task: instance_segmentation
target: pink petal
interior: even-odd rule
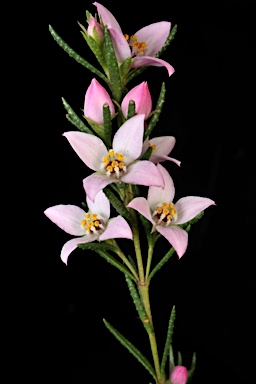
[[[104,240],[118,238],[124,238],[131,239],[132,241],[133,235],[130,227],[126,221],[122,216],[117,216],[117,217],[110,219],[104,232],[100,235],[99,240],[103,241]]]
[[[152,217],[149,205],[147,200],[143,197],[136,197],[138,198],[134,198],[126,207],[134,209],[140,213],[148,220],[154,225],[155,223]]]
[[[168,155],[172,150],[176,142],[176,141],[175,137],[171,136],[161,136],[163,137],[158,137],[149,139],[150,145],[156,145],[156,150],[154,151],[154,155]]]
[[[170,77],[175,71],[174,68],[168,63],[166,61],[156,58],[145,56],[137,56],[132,60],[131,67],[134,68],[138,68],[144,66],[153,66],[162,67],[162,66],[166,67],[167,70]]]
[[[187,222],[192,219],[201,212],[211,205],[216,205],[214,201],[208,198],[193,196],[188,196],[180,199],[175,203],[175,205],[177,212],[177,219],[176,224],[182,224]]]
[[[175,191],[173,181],[171,177],[167,171],[162,165],[158,164],[156,165],[157,169],[159,170],[163,177],[165,185],[164,189],[157,187],[153,186],[149,187],[147,200],[148,200],[151,210],[154,211],[157,205],[157,204],[165,202],[168,203],[172,203],[174,197]]]
[[[152,99],[149,90],[148,85],[146,81],[145,81],[131,89],[125,96],[122,102],[121,107],[124,116],[127,117],[128,109],[130,100],[133,100],[135,103],[135,110],[137,114],[144,114],[146,119],[150,113],[152,109]]]
[[[174,248],[179,258],[181,258],[185,252],[188,244],[188,234],[186,231],[179,227],[173,226],[166,227],[162,226],[156,226],[156,230],[164,236]]]
[[[115,112],[114,104],[108,93],[102,85],[94,78],[93,78],[90,85],[87,90],[85,95],[84,108],[84,114],[86,118],[88,118],[97,124],[104,124],[103,115],[103,106],[106,102],[109,105],[111,116],[113,116]]]
[[[101,139],[93,135],[82,132],[70,131],[63,134],[67,139],[74,150],[83,162],[91,169],[95,171],[100,170],[100,165],[102,162],[102,158],[106,156],[108,151],[105,145]]]
[[[96,194],[94,202],[87,197],[86,199],[88,207],[90,211],[90,212],[99,214],[105,221],[106,223],[110,216],[110,205],[109,201],[106,196],[102,190],[101,190]]]
[[[141,154],[142,147],[143,143],[144,125],[144,114],[139,114],[141,115],[136,115],[126,121],[117,131],[114,136],[112,145],[114,151],[123,154],[125,163],[128,164],[137,159]]]
[[[113,45],[115,52],[116,58],[119,63],[121,63],[131,56],[131,50],[127,41],[123,34],[123,33],[118,30],[111,28],[109,28],[109,29],[111,36]]]
[[[99,3],[97,2],[92,3],[96,6],[98,15],[101,17],[104,25],[108,26],[109,29],[111,27],[122,32],[121,28],[115,17],[113,15],[109,10]]]
[[[164,182],[163,178],[161,174],[153,163],[149,161],[143,160],[144,161],[139,161],[135,163],[128,167],[128,170],[126,174],[121,178],[123,182],[133,184],[137,184],[147,186],[158,186],[162,188],[164,188]]]
[[[170,376],[170,380],[172,384],[186,384],[187,382],[188,377],[188,373],[187,369],[183,366],[175,366],[172,371]]]
[[[163,46],[165,43],[169,35],[171,27],[171,23],[169,22],[164,21],[160,22],[154,23],[144,27],[135,33],[134,35],[136,35],[139,42],[146,42],[147,46],[146,47],[146,55],[149,56],[153,56],[160,51]]]
[[[113,183],[114,182],[118,182],[118,180],[107,176],[107,175],[102,174],[98,173],[93,173],[93,174],[87,177],[83,180],[83,186],[87,195],[91,201],[95,201],[95,197],[98,192],[109,184]]]
[[[44,212],[47,217],[60,228],[66,232],[72,235],[79,236],[84,235],[84,231],[81,227],[81,221],[83,220],[85,212],[84,210],[74,205],[56,205],[45,210]]]
[[[76,238],[72,239],[65,243],[61,251],[61,259],[66,265],[69,256],[72,251],[77,248],[77,244],[81,244],[85,243],[92,242],[98,238],[97,236],[93,235],[89,236],[85,236],[78,238]]]
[[[160,162],[167,161],[171,161],[175,163],[179,166],[180,166],[181,162],[175,159],[168,156],[155,155],[151,155],[150,160],[151,161],[155,164],[158,164]]]

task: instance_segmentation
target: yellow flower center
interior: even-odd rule
[[[155,221],[157,225],[167,226],[177,219],[177,212],[173,203],[168,204],[170,203],[163,202],[158,204],[152,215],[153,220]]]
[[[139,42],[136,35],[132,35],[130,36],[126,34],[124,35],[128,43],[131,48],[132,52],[132,56],[142,56],[146,55],[146,50],[147,46],[146,42]]]
[[[152,151],[155,151],[157,147],[155,144],[150,145],[152,144],[149,142],[148,141],[148,146],[151,147],[152,147]]]
[[[109,149],[107,156],[104,157],[100,166],[101,170],[106,172],[107,176],[113,176],[119,179],[125,173],[127,169],[124,160],[124,156],[120,153],[115,153],[113,149],[111,149],[110,151]]]
[[[81,228],[85,230],[85,232],[87,235],[94,234],[100,235],[105,229],[105,224],[103,219],[99,214],[93,213],[89,213],[89,212],[85,214],[83,219],[81,221]]]

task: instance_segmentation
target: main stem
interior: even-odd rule
[[[147,282],[142,285],[139,284],[139,288],[143,302],[146,313],[151,324],[152,328],[153,331],[149,333],[149,339],[154,363],[157,379],[157,384],[164,384],[165,382],[165,378],[161,373],[157,344],[154,330],[151,311],[149,297],[149,283]]]

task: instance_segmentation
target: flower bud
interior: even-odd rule
[[[88,22],[88,26],[87,31],[88,35],[92,37],[96,42],[99,46],[102,42],[104,37],[101,25],[97,21],[94,17],[90,15],[90,18]]]
[[[87,90],[85,95],[84,108],[84,114],[85,118],[90,120],[92,123],[101,124],[101,126],[104,122],[103,117],[103,106],[106,102],[108,104],[110,111],[111,117],[113,117],[115,113],[115,108],[113,103],[108,93],[103,86],[101,86],[97,80],[93,78],[90,85]]]
[[[175,366],[172,371],[170,376],[170,380],[172,384],[186,384],[188,377],[188,372],[186,368],[187,367],[181,366]]]
[[[122,112],[125,118],[127,118],[128,109],[130,100],[133,100],[135,103],[135,110],[136,114],[144,114],[146,119],[150,113],[152,109],[152,99],[149,90],[148,85],[146,81],[145,81],[131,89],[126,95],[123,100],[121,106]]]

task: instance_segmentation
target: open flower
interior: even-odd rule
[[[65,243],[61,251],[61,259],[66,265],[70,253],[80,244],[92,242],[96,240],[101,241],[117,238],[123,238],[132,239],[132,232],[128,224],[123,217],[118,216],[109,220],[110,214],[110,203],[102,190],[95,196],[95,200],[93,203],[87,196],[86,199],[89,210],[88,212],[74,205],[58,205],[50,207],[44,211],[46,216],[59,227],[70,235],[79,236],[79,237],[74,238]]]
[[[142,152],[142,154],[144,154],[150,145],[152,148],[152,152],[150,157],[149,160],[156,164],[160,162],[166,161],[166,160],[175,162],[176,164],[180,166],[181,162],[173,158],[168,156],[168,155],[172,150],[175,144],[176,140],[173,136],[164,136],[160,137],[150,139],[148,137],[144,142]]]
[[[111,118],[115,113],[115,109],[114,105],[110,96],[103,86],[101,86],[99,82],[94,78],[93,78],[90,85],[87,90],[85,95],[84,108],[84,115],[86,119],[95,124],[104,124],[103,115],[103,106],[106,102],[110,109]]]
[[[127,118],[129,103],[131,100],[135,102],[135,110],[136,114],[144,114],[145,116],[145,120],[146,120],[150,113],[152,109],[152,99],[149,90],[148,85],[146,81],[145,81],[131,89],[125,96],[122,101],[121,106],[122,112],[125,118]]]
[[[174,204],[173,201],[175,190],[172,178],[162,165],[158,164],[157,167],[164,179],[165,185],[164,189],[153,186],[149,187],[147,199],[140,197],[135,198],[126,206],[136,210],[152,223],[153,226],[152,231],[157,231],[165,237],[174,248],[179,258],[182,257],[186,250],[188,242],[188,233],[177,225],[183,224],[194,218],[197,215],[211,205],[215,205],[214,201],[208,198],[193,196],[184,197],[180,199]]]
[[[131,36],[124,35],[119,24],[111,12],[98,2],[92,3],[97,7],[97,11],[102,20],[103,24],[107,26],[111,34],[117,60],[119,63],[123,63],[127,58],[131,57],[132,59],[131,68],[138,68],[144,66],[165,66],[170,77],[174,73],[174,69],[170,64],[163,60],[154,57],[154,55],[158,53],[164,45],[169,35],[172,23],[164,21],[151,24],[141,29]]]
[[[170,378],[171,384],[186,384],[187,382],[188,376],[188,372],[186,368],[186,367],[178,365],[174,367],[170,375]]]
[[[86,193],[93,202],[96,193],[111,183],[118,183],[122,182],[132,184],[137,184],[147,186],[153,185],[164,188],[164,183],[163,176],[152,162],[145,160],[135,161],[140,157],[143,143],[144,123],[145,114],[136,115],[129,119],[118,129],[113,138],[112,149],[108,150],[103,141],[99,137],[81,132],[67,132],[63,134],[67,139],[72,147],[81,159],[88,167],[96,172],[84,179],[83,183]]]

